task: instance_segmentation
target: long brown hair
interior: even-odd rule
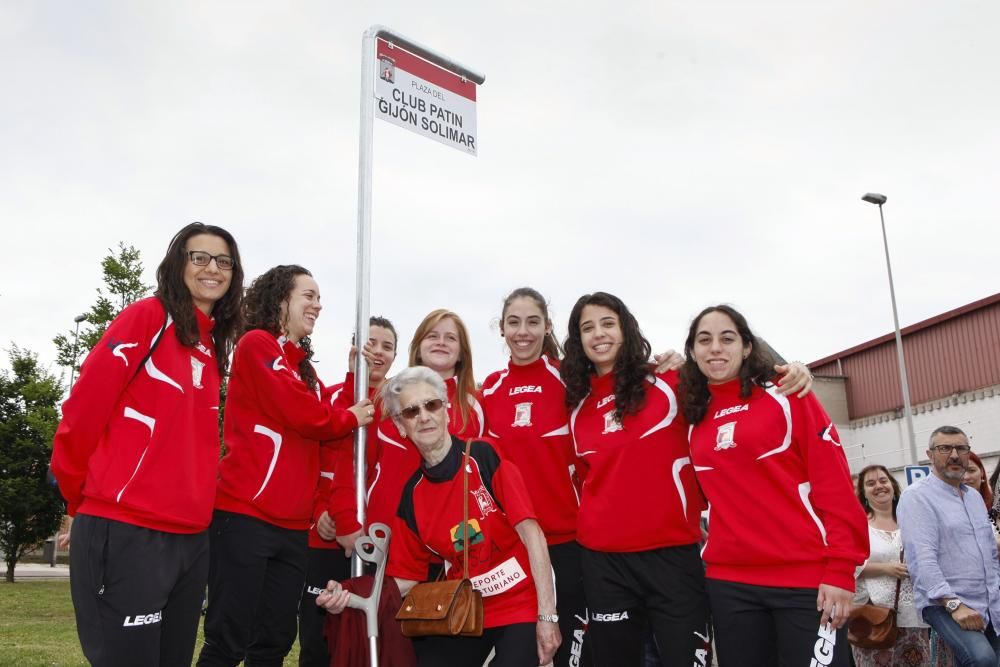
[[[460,317],[454,312],[444,309],[436,309],[427,315],[418,326],[409,345],[409,367],[425,365],[420,355],[420,344],[430,331],[444,319],[452,319],[455,323],[458,334],[460,347],[459,356],[455,369],[457,380],[456,399],[459,405],[460,422],[459,429],[465,429],[469,422],[470,416],[470,397],[474,397],[476,393],[476,386],[473,373],[473,362],[470,341],[466,327]]]
[[[212,334],[215,356],[220,375],[224,377],[228,369],[229,359],[242,326],[243,272],[239,249],[234,237],[223,228],[194,221],[178,231],[171,240],[165,255],[156,271],[157,287],[155,294],[173,320],[175,334],[182,345],[192,347],[198,343],[200,335],[192,296],[184,281],[184,273],[190,259],[186,250],[187,241],[194,236],[205,234],[221,238],[229,246],[229,254],[234,260],[229,287],[224,295],[213,304],[211,315],[214,319]]]
[[[728,316],[733,322],[744,346],[750,345],[750,352],[741,365],[739,373],[740,387],[740,397],[744,399],[749,398],[753,387],[763,385],[773,379],[776,373],[773,367],[775,362],[764,346],[760,344],[750,328],[745,317],[732,306],[721,304],[707,307],[692,320],[685,344],[686,359],[680,371],[680,381],[679,394],[682,410],[689,423],[693,425],[699,424],[706,414],[711,396],[708,386],[708,380],[699,368],[694,353],[695,341],[702,318],[713,312],[720,312]]]

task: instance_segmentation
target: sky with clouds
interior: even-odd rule
[[[744,311],[752,326],[788,358],[814,360],[891,331],[892,320],[877,208],[859,200],[866,191],[883,192],[900,318],[904,326],[999,291],[1000,88],[996,84],[1000,4],[984,2],[550,2],[542,3],[364,2],[69,2],[0,1],[0,215],[5,253],[0,264],[0,347],[16,343],[54,362],[52,338],[93,302],[100,279],[100,259],[121,240],[141,250],[149,282],[172,234],[193,219],[222,226],[236,235],[250,278],[281,262],[310,267],[321,286],[325,308],[314,337],[321,378],[332,383],[342,375],[354,317],[359,99],[362,32],[382,23],[487,74],[478,94],[478,157],[474,158],[379,120],[375,127],[372,311],[396,322],[404,349],[422,315],[439,306],[457,310],[471,330],[477,379],[507,363],[496,323],[503,297],[516,286],[533,285],[549,298],[560,338],[575,298],[594,289],[614,292],[630,306],[656,349],[681,346],[690,318],[707,304],[729,301]]]

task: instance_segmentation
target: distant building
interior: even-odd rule
[[[946,424],[956,425],[968,434],[974,451],[982,457],[989,475],[1000,453],[1000,297],[999,293],[901,329],[918,455],[923,463],[930,433],[938,426]],[[872,463],[886,465],[904,484],[902,468],[911,463],[899,376],[894,333],[883,336],[813,362],[808,365],[816,377],[814,390],[837,426],[853,473]]]

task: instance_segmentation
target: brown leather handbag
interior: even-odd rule
[[[453,636],[481,636],[483,632],[483,603],[481,593],[473,588],[468,572],[468,480],[470,441],[466,443],[464,459],[462,463],[463,477],[463,579],[458,579],[421,583],[414,586],[404,598],[396,617],[400,624],[402,635],[409,637],[417,637],[434,635]]]
[[[898,630],[896,622],[901,584],[901,580],[897,579],[894,606],[890,608],[882,607],[871,604],[864,604],[854,609],[849,616],[848,623],[848,640],[851,644],[860,648],[871,649],[884,649],[893,647],[897,642]],[[900,555],[900,562],[904,562],[902,549]]]

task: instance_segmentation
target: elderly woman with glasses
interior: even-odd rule
[[[464,550],[468,548],[469,578],[483,597],[485,631],[481,637],[427,637],[414,643],[419,665],[480,666],[493,648],[497,652],[492,664],[499,667],[527,666],[550,663],[561,639],[558,628],[550,562],[543,533],[539,527],[519,470],[500,456],[490,443],[472,441],[468,474],[468,495],[464,495],[462,467],[466,443],[448,433],[447,389],[441,377],[428,367],[410,367],[391,379],[383,390],[385,406],[403,435],[414,443],[422,458],[421,467],[406,484],[393,528],[387,572],[393,576],[403,596],[419,581],[424,580],[433,555],[444,559],[447,578],[462,578]],[[345,608],[348,594],[332,580],[316,602],[334,614]],[[468,510],[468,546],[463,541],[463,502]]]

